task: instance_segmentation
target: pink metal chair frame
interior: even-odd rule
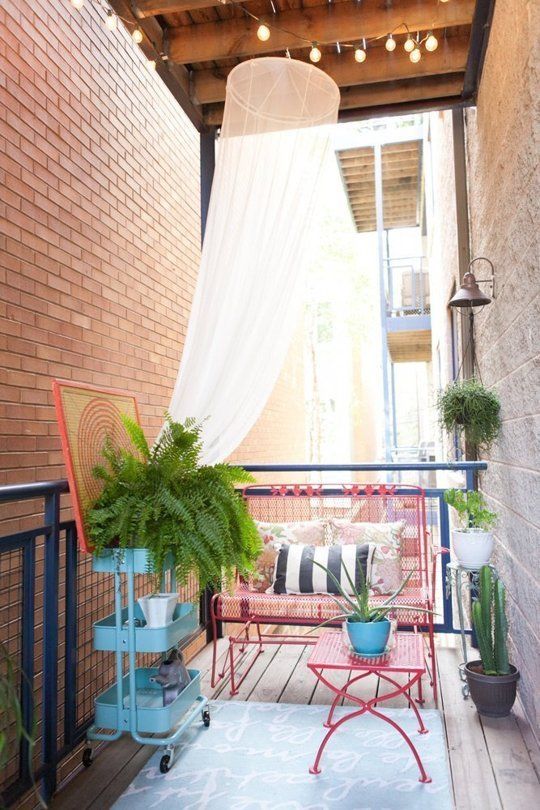
[[[404,520],[406,525],[402,542],[402,563],[404,574],[413,571],[410,584],[396,600],[396,612],[399,626],[412,628],[426,634],[428,666],[435,703],[437,705],[437,680],[433,614],[399,612],[399,604],[409,604],[413,591],[419,607],[433,611],[436,574],[436,556],[442,550],[432,547],[426,525],[425,493],[420,487],[405,485],[291,485],[257,485],[246,488],[243,494],[254,519],[271,522],[287,522],[320,518],[345,517],[349,520],[376,523]],[[237,694],[240,686],[266,645],[287,644],[316,644],[318,636],[314,635],[267,633],[262,632],[261,625],[301,627],[317,627],[326,617],[323,608],[326,600],[333,605],[330,599],[321,594],[287,595],[263,594],[254,592],[248,583],[238,580],[234,594],[217,593],[212,597],[210,610],[213,638],[212,687],[229,672],[231,695]],[[223,667],[217,673],[218,622],[240,624],[239,633],[229,636],[229,646]],[[278,616],[271,608],[277,599],[283,612]],[[241,660],[243,665],[240,676],[237,668]],[[302,607],[309,608],[302,617]],[[251,647],[249,661],[245,655]]]

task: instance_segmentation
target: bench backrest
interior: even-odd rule
[[[275,523],[338,518],[352,522],[381,523],[403,521],[405,525],[403,533],[401,551],[403,575],[413,572],[408,586],[428,588],[430,584],[428,573],[430,566],[425,500],[424,491],[419,487],[408,485],[320,485],[291,484],[287,485],[254,485],[246,488],[243,493],[251,515],[257,520]]]

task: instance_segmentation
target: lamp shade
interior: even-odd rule
[[[454,307],[468,307],[483,306],[491,303],[491,298],[483,293],[480,289],[473,273],[467,272],[464,276],[460,289],[455,294],[449,302],[449,306]]]

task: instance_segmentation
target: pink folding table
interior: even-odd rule
[[[422,636],[414,632],[397,632],[394,636],[394,646],[388,654],[372,658],[361,658],[349,650],[343,633],[334,631],[324,631],[318,640],[307,663],[308,667],[318,679],[336,694],[324,726],[328,731],[320,745],[310,773],[317,774],[321,772],[319,765],[324,749],[335,731],[348,721],[367,713],[372,714],[393,727],[406,741],[417,763],[420,773],[420,783],[432,782],[425,770],[417,749],[404,729],[392,718],[378,710],[377,705],[403,694],[414,712],[419,724],[418,733],[423,734],[428,733],[416,704],[422,702],[422,676],[425,670]],[[372,674],[395,687],[389,694],[377,695],[367,700],[352,694],[351,689],[358,681]],[[343,697],[361,708],[351,708],[350,712],[333,722],[334,713],[337,705]],[[347,674],[347,681],[341,686],[329,679],[328,674],[333,671]],[[393,676],[399,673],[407,675],[404,683],[399,683]],[[411,695],[414,686],[418,689],[417,702]]]

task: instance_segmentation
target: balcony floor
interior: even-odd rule
[[[540,807],[540,753],[518,703],[511,717],[497,720],[479,717],[471,701],[463,701],[457,671],[460,658],[454,636],[438,638],[438,662],[441,690],[441,708],[444,715],[456,810],[476,810],[479,806],[493,810],[512,810],[521,805],[525,807]],[[192,665],[202,671],[202,692],[213,698],[272,702],[328,704],[331,700],[329,690],[318,683],[305,665],[309,652],[309,647],[282,645],[268,648],[255,664],[235,698],[230,698],[226,684],[222,683],[213,692],[210,687],[211,646],[206,646],[192,661]],[[126,736],[98,753],[91,768],[83,771],[70,781],[51,804],[52,810],[107,810],[126,788],[153,752],[149,747],[138,745]],[[428,709],[433,706],[432,699],[425,702]],[[223,652],[227,646],[223,639],[220,643]],[[429,688],[424,692],[429,699]]]

